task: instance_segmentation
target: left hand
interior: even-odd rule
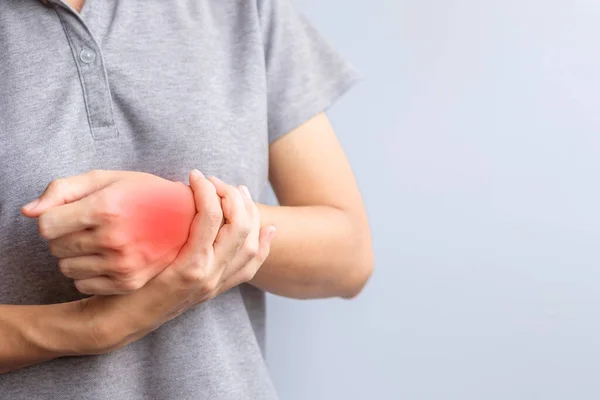
[[[146,173],[123,171],[92,171],[85,174],[56,180],[51,183],[41,197],[23,208],[22,213],[30,217],[39,217],[38,221],[40,233],[49,243],[51,252],[58,258],[61,272],[66,276],[73,279],[78,290],[83,293],[108,295],[126,293],[139,289],[171,263],[188,239],[189,229],[196,212],[193,192],[188,186],[180,182],[174,182]]]
[[[197,171],[190,173],[190,186],[194,193],[195,206],[198,211],[192,223],[188,240],[173,262],[141,289],[122,296],[93,296],[79,301],[78,321],[86,321],[81,336],[84,347],[78,349],[78,354],[103,354],[117,349],[145,335],[184,312],[221,294],[228,290],[252,279],[268,256],[275,229],[272,225],[262,227],[258,208],[245,187],[232,187],[213,177],[207,179]]]

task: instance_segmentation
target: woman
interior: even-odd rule
[[[356,81],[352,70],[295,10],[289,0],[185,0],[158,2],[80,0],[0,1],[0,297],[0,392],[3,398],[118,399],[276,399],[264,361],[264,291],[295,298],[352,297],[359,293],[372,271],[372,253],[367,219],[352,172],[323,112]],[[269,179],[281,206],[260,205]]]

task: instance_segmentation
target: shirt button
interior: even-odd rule
[[[89,64],[93,62],[95,60],[96,56],[96,52],[91,49],[87,48],[85,48],[81,51],[80,56],[80,58],[83,63]]]

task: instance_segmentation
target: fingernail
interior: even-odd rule
[[[245,195],[248,199],[252,199],[251,193],[250,192],[248,188],[244,185],[243,184],[240,188],[241,191],[243,195]]]
[[[40,200],[39,198],[32,201],[23,207],[25,210],[30,211],[32,210],[39,204]]]
[[[197,169],[193,169],[191,172],[192,175],[197,178],[201,179],[205,178],[204,174],[202,174],[202,172]]]

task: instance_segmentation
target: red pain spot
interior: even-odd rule
[[[189,187],[181,183],[163,181],[163,182],[135,185],[126,197],[124,212],[126,224],[123,228],[130,233],[136,248],[145,254],[146,258],[153,259],[171,254],[173,259],[188,239],[190,227],[196,211],[193,193]]]

